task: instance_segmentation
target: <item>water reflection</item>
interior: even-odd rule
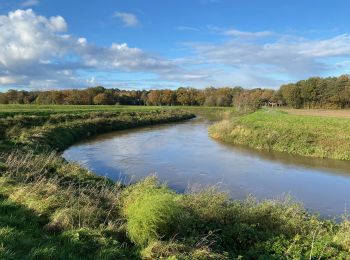
[[[228,191],[233,198],[243,199],[250,193],[260,199],[279,197],[289,193],[297,200],[302,201],[308,209],[318,211],[327,216],[342,214],[350,203],[350,162],[323,159],[307,158],[288,154],[257,151],[245,148],[223,144],[208,137],[207,129],[208,123],[202,120],[195,119],[185,123],[155,126],[132,130],[122,131],[101,135],[73,146],[64,152],[64,157],[69,160],[76,161],[96,172],[114,179],[121,179],[127,182],[140,179],[155,172],[162,181],[166,181],[170,187],[182,192],[194,185],[219,185],[221,189]]]

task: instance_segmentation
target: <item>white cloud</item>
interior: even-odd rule
[[[66,47],[62,43],[66,41],[62,35],[55,33],[62,31],[66,26],[63,17],[53,17],[49,19],[42,16],[38,16],[30,9],[26,10],[18,10],[14,12],[10,12],[7,16],[0,16],[0,66],[5,66],[8,70],[16,69],[19,61],[23,65],[28,62],[29,63],[38,61],[40,59],[45,59],[53,55],[58,56],[66,51]],[[57,21],[61,21],[58,24]]]
[[[0,83],[5,84],[33,86],[37,84],[56,86],[66,84],[71,86],[86,85],[86,79],[79,75],[77,71],[116,72],[136,72],[151,73],[161,78],[166,78],[173,74],[186,75],[186,71],[177,65],[174,61],[165,59],[136,48],[131,48],[125,43],[113,43],[108,47],[101,47],[88,42],[86,38],[74,36],[67,34],[67,24],[63,17],[57,16],[47,18],[36,14],[32,9],[18,10],[0,16]]]
[[[28,0],[23,2],[22,2],[21,6],[23,7],[27,7],[39,5],[39,0]]]
[[[50,24],[52,31],[57,32],[65,32],[67,29],[67,25],[63,17],[59,16],[55,16],[50,18]]]
[[[49,87],[81,87],[96,83],[122,84],[126,86],[135,85],[135,79],[123,80],[119,82],[100,74],[111,75],[118,73],[129,74],[131,79],[135,73],[143,73],[148,80],[141,81],[146,84],[183,85],[194,85],[200,87],[210,85],[218,86],[227,85],[241,85],[247,87],[270,86],[277,86],[287,81],[301,79],[312,76],[342,71],[349,71],[350,57],[350,34],[342,34],[334,37],[321,39],[310,39],[274,33],[267,31],[254,32],[234,30],[215,30],[217,37],[223,38],[217,43],[209,43],[199,42],[186,44],[186,50],[190,50],[190,54],[176,59],[168,59],[138,48],[133,48],[124,43],[112,43],[106,47],[102,47],[90,42],[86,38],[69,34],[67,24],[64,18],[60,16],[46,17],[38,15],[32,10],[17,10],[4,15],[0,15],[0,84],[10,86]],[[98,76],[98,81],[94,78],[94,74]],[[223,36],[224,32],[230,37]],[[214,31],[207,27],[211,33]]]
[[[14,77],[6,76],[0,76],[0,84],[11,84],[16,83],[16,79],[12,78]]]
[[[343,34],[330,38],[313,40],[285,35],[278,35],[267,41],[260,42],[260,37],[268,36],[268,33],[244,32],[236,31],[232,34],[239,36],[220,44],[202,43],[191,43],[187,44],[194,52],[192,59],[186,61],[198,65],[204,65],[211,64],[212,67],[224,67],[221,72],[214,75],[213,79],[222,79],[219,81],[226,85],[224,78],[231,78],[231,84],[242,84],[242,82],[251,87],[255,86],[259,86],[257,79],[264,85],[277,86],[286,81],[303,79],[311,76],[315,76],[332,73],[336,73],[339,68],[339,64],[343,64],[342,69],[350,60],[350,34]],[[331,61],[337,59],[337,63]]]
[[[120,18],[125,26],[130,27],[135,27],[139,25],[139,22],[137,16],[135,14],[123,12],[116,12],[115,11],[114,16]]]

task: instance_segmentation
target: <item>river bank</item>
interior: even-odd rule
[[[237,117],[219,122],[210,127],[209,132],[212,137],[233,144],[245,145],[255,149],[269,150],[294,154],[311,157],[328,158],[342,160],[350,160],[350,136],[348,130],[350,127],[350,120],[346,118],[338,118],[318,116],[288,114],[288,113],[278,110],[260,110],[256,112],[239,117]]]

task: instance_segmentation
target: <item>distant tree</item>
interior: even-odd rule
[[[157,105],[161,105],[161,92],[158,90],[152,90],[148,95],[148,105],[152,105],[156,106]]]
[[[338,77],[329,77],[325,78],[315,77],[293,83],[282,85],[277,91],[269,89],[263,89],[259,88],[247,90],[240,87],[222,87],[220,88],[208,87],[204,89],[197,89],[190,87],[181,87],[176,90],[164,89],[148,91],[144,90],[121,90],[117,88],[107,89],[101,86],[84,89],[57,90],[47,91],[27,91],[9,90],[5,93],[0,93],[0,103],[17,104],[71,104],[76,105],[107,104],[140,105],[176,105],[233,106],[241,108],[257,109],[269,102],[274,102],[286,106],[297,108],[307,107],[310,108],[339,108],[350,107],[350,75],[342,75]]]
[[[190,87],[186,88],[180,87],[176,92],[176,97],[179,104],[184,105],[188,105],[193,106],[191,105],[196,105],[199,103],[197,103],[199,91],[195,89]]]
[[[148,95],[147,91],[143,90],[145,91],[142,91],[141,98],[140,96],[141,104],[146,105],[148,102]]]
[[[174,105],[176,101],[176,96],[174,92],[172,90],[166,89],[161,91],[161,95],[160,100],[161,98],[161,104],[164,105]]]
[[[96,105],[107,105],[111,103],[109,96],[107,93],[100,93],[96,95],[93,99],[93,103]]]
[[[204,106],[216,106],[216,97],[213,95],[209,95],[211,96],[207,96],[204,103]]]
[[[0,93],[0,104],[8,104],[9,102],[8,98],[7,97],[6,93]]]

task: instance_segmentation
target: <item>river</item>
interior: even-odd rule
[[[156,174],[162,182],[166,182],[169,186],[179,192],[183,192],[200,187],[216,185],[218,189],[228,192],[234,199],[243,199],[251,195],[260,200],[265,199],[281,199],[290,196],[295,200],[302,203],[310,212],[318,212],[325,217],[335,217],[347,212],[350,202],[350,162],[322,159],[308,158],[280,153],[265,152],[224,144],[208,137],[208,128],[209,124],[206,120],[197,118],[183,123],[160,125],[103,134],[73,145],[63,153],[64,158],[78,163],[101,175],[128,183],[138,180],[152,174]]]

